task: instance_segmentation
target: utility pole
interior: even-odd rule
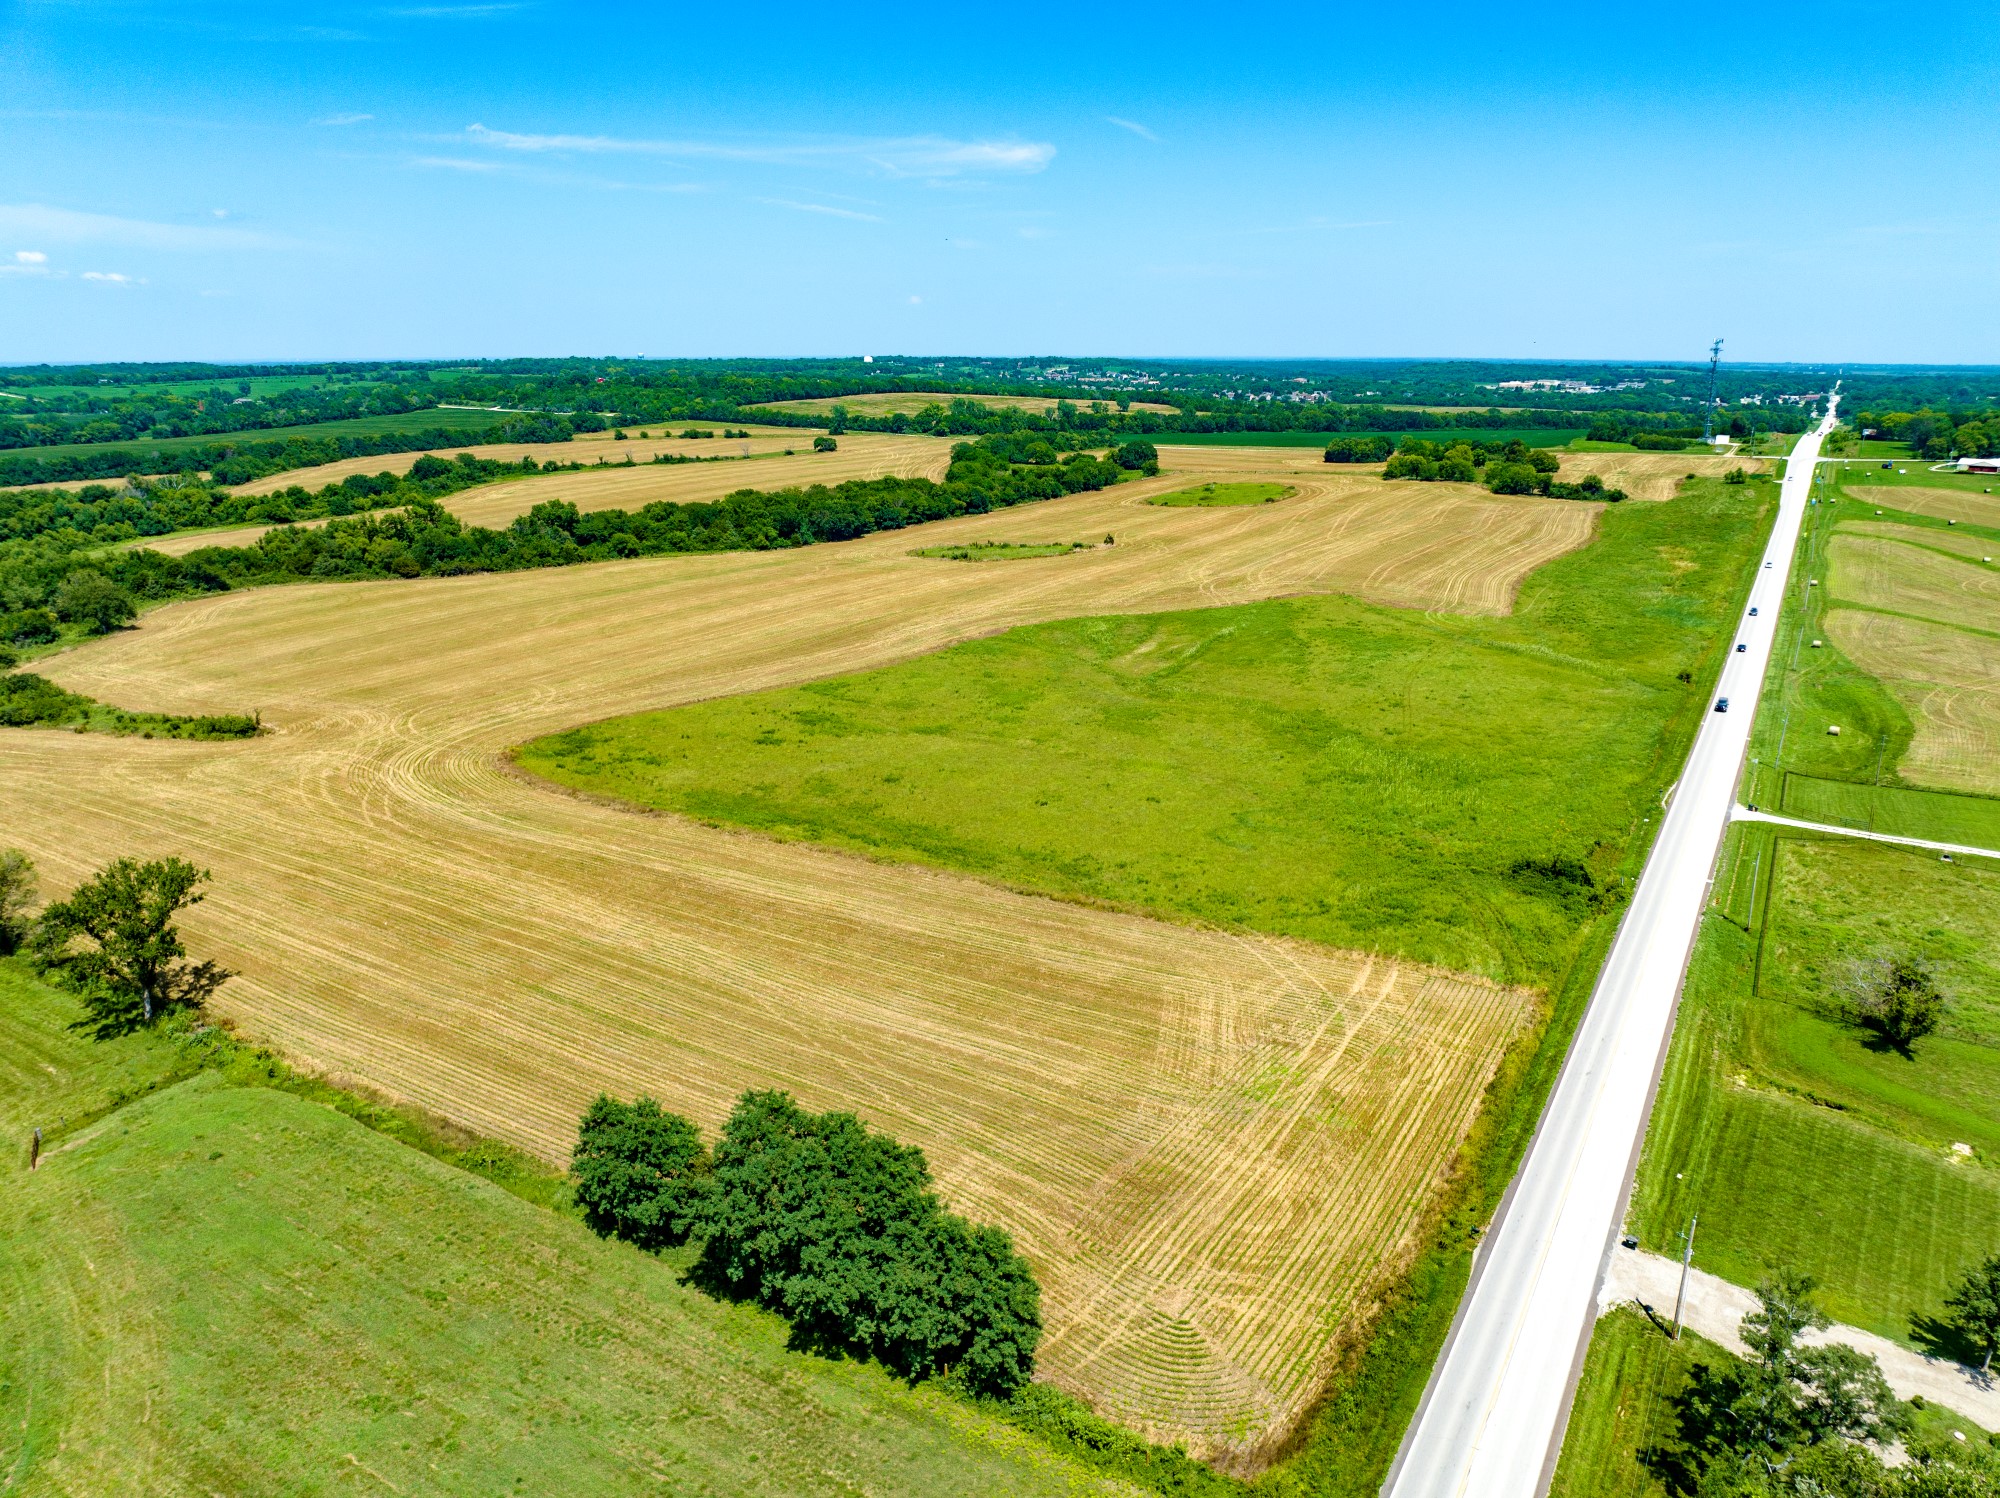
[[[1673,1324],[1672,1339],[1679,1342],[1681,1336],[1685,1295],[1698,1216],[1691,1217],[1689,1228],[1684,1233],[1684,1253]]]
[[[1705,443],[1710,441],[1714,434],[1714,423],[1717,404],[1717,383],[1719,356],[1724,342],[1719,337],[1713,344],[1711,350],[1710,377],[1710,388],[1705,416],[1703,437]]]

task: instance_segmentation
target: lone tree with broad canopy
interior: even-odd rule
[[[620,1237],[650,1251],[684,1242],[710,1180],[711,1160],[696,1126],[688,1119],[664,1110],[654,1098],[640,1096],[627,1106],[601,1093],[583,1115],[571,1167],[577,1178],[575,1197],[590,1226],[601,1235]]]
[[[127,857],[113,862],[63,900],[47,906],[36,923],[30,943],[31,955],[44,970],[55,973],[81,994],[101,1033],[117,1033],[150,1024],[174,1009],[200,1007],[231,974],[211,961],[182,962],[187,953],[172,917],[205,898],[198,887],[210,880],[210,873],[176,857],[146,863]]]
[[[2000,1350],[2000,1253],[1995,1253],[1969,1269],[1945,1299],[1945,1303],[1952,1325],[1983,1353],[1982,1373],[1990,1373],[1995,1352]]]
[[[1946,1001],[1927,962],[1908,954],[1871,959],[1855,964],[1843,983],[1848,1008],[1858,1022],[1870,1029],[1905,1057],[1911,1056],[1916,1042],[1936,1032],[1945,1014]]]

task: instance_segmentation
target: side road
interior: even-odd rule
[[[1927,1356],[1860,1329],[1837,1324],[1822,1331],[1807,1332],[1800,1340],[1807,1343],[1841,1343],[1876,1357],[1891,1388],[1903,1400],[1918,1396],[1952,1410],[1988,1430],[2000,1429],[2000,1378],[1943,1358]],[[1671,1321],[1682,1266],[1671,1258],[1621,1248],[1615,1252],[1598,1301],[1599,1314],[1632,1301],[1661,1319]],[[1738,1334],[1742,1318],[1759,1307],[1755,1294],[1709,1273],[1690,1268],[1683,1314],[1685,1326],[1743,1357],[1749,1352]]]
[[[1755,810],[1739,805],[1732,809],[1731,820],[1761,822],[1830,834],[1919,848],[1957,855],[2000,858],[2000,850],[1923,839],[1803,820]]]

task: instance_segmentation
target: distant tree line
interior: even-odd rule
[[[653,1251],[694,1238],[701,1244],[694,1278],[712,1291],[755,1302],[788,1317],[800,1342],[873,1357],[899,1376],[915,1379],[953,1373],[974,1393],[1004,1398],[1031,1378],[1041,1329],[1039,1286],[1003,1231],[971,1224],[946,1210],[934,1191],[923,1153],[869,1129],[849,1112],[810,1113],[781,1091],[744,1092],[711,1154],[694,1124],[643,1096],[628,1106],[601,1095],[583,1116],[573,1161],[577,1200],[593,1228]]]
[[[1859,411],[1850,420],[1862,436],[1908,443],[1916,455],[1930,459],[1943,459],[1955,456],[2000,457],[2000,416],[1990,412],[1925,408],[1917,411]]]

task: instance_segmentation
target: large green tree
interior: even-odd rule
[[[151,1023],[174,1008],[198,1007],[231,975],[211,961],[189,962],[174,916],[205,898],[200,889],[211,874],[177,857],[144,862],[129,857],[117,859],[63,900],[48,905],[36,923],[30,945],[36,961],[79,991],[101,1030],[114,1031]]]
[[[1945,1304],[1953,1325],[1983,1354],[1982,1372],[1990,1372],[1995,1353],[2000,1350],[2000,1253],[1995,1253],[1970,1268],[1947,1296]]]
[[[650,1250],[683,1242],[707,1186],[711,1162],[697,1128],[690,1120],[664,1110],[656,1100],[642,1095],[627,1105],[600,1094],[583,1116],[571,1168],[577,1179],[575,1196],[590,1225],[601,1234],[620,1237]]]

